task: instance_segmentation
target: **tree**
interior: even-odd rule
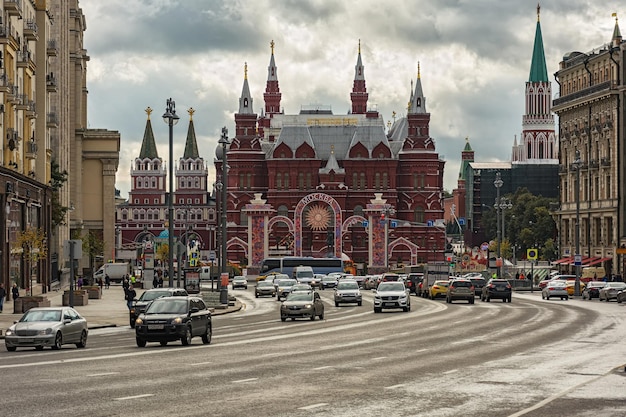
[[[69,208],[62,205],[60,201],[60,190],[67,181],[68,173],[64,170],[63,172],[59,171],[59,165],[53,160],[51,163],[51,179],[50,183],[52,191],[51,208],[51,214],[52,232],[54,233],[58,226],[66,224],[65,216]]]
[[[89,230],[83,235],[80,230],[75,230],[73,233],[72,239],[78,239],[82,240],[82,247],[83,253],[87,254],[89,259],[89,268],[93,273],[94,267],[94,260],[98,257],[103,257],[104,253],[104,242],[101,236],[100,231]]]
[[[169,244],[164,243],[164,244],[159,245],[159,246],[156,253],[156,257],[157,259],[161,260],[162,264],[164,265],[169,262]]]
[[[28,286],[30,289],[30,295],[32,295],[32,285],[31,281],[32,277],[32,269],[34,264],[36,266],[39,259],[45,259],[47,255],[47,238],[45,232],[40,228],[34,228],[29,226],[26,230],[18,233],[15,242],[12,243],[12,253],[21,251],[23,257],[28,263],[27,271],[28,275]]]

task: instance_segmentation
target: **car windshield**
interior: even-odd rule
[[[294,292],[296,293],[291,293],[287,296],[286,301],[312,301],[312,294],[309,292]]]
[[[567,283],[563,281],[557,280],[553,281],[552,281],[549,283],[551,287],[563,287],[567,286]]]
[[[23,315],[19,322],[41,322],[43,321],[48,322],[55,322],[61,320],[61,310],[40,310],[32,311],[32,310]]]
[[[454,284],[455,287],[471,287],[472,285],[472,283],[467,281],[455,281]]]
[[[145,314],[185,314],[187,311],[187,299],[169,299],[165,300],[159,299],[151,303],[147,309]]]
[[[261,281],[256,285],[259,287],[273,287],[273,284],[271,282],[267,281]]]
[[[588,287],[589,288],[593,287],[594,288],[601,288],[605,286],[606,284],[605,282],[591,281],[593,282],[589,282]]]
[[[143,293],[139,299],[141,301],[151,301],[158,298],[163,297],[170,295],[170,292],[166,291],[147,291]]]
[[[491,284],[496,285],[504,285],[508,284],[508,281],[504,280],[493,280],[492,279]]]
[[[449,281],[435,281],[433,285],[443,286],[447,287],[449,285]]]
[[[347,289],[358,289],[359,287],[358,283],[356,282],[339,282],[339,283],[337,287],[338,290]]]
[[[279,286],[284,287],[290,287],[296,284],[298,282],[295,280],[290,279],[288,280],[280,280],[278,284]]]
[[[626,287],[626,283],[620,282],[610,282],[612,283],[607,283],[606,287],[617,288],[619,289],[624,288]]]
[[[326,276],[322,278],[322,281],[334,281],[332,282],[336,281],[336,278],[334,276]]]
[[[404,288],[404,284],[396,282],[391,282],[387,283],[381,283],[378,288],[379,293],[380,292],[391,291],[402,291],[406,288]]]

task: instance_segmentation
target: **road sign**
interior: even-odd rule
[[[530,260],[537,260],[538,256],[538,250],[534,248],[528,248],[527,251],[527,259]]]
[[[214,261],[216,258],[216,252],[212,250],[210,251],[209,252],[209,259],[210,261]]]
[[[427,222],[427,226],[430,227],[434,226],[434,222],[432,220],[428,220]]]
[[[390,227],[392,228],[396,228],[397,226],[397,221],[391,221],[390,223]]]
[[[582,264],[582,255],[578,254],[577,253],[574,257],[574,261],[575,261],[574,265],[577,266],[581,266]]]
[[[458,219],[459,225],[464,226],[466,222],[466,219],[463,217],[459,218]]]
[[[365,220],[367,221],[362,221],[362,226],[364,227],[368,227],[369,225],[369,221]]]

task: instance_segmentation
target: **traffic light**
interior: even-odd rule
[[[448,242],[446,245],[446,250],[447,252],[451,252],[453,250],[453,246],[452,243]]]
[[[381,213],[380,219],[382,223],[384,223],[386,219],[385,217],[385,213],[383,213],[385,212]]]

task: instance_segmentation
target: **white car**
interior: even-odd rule
[[[338,283],[334,295],[334,302],[336,307],[338,307],[340,303],[355,303],[359,306],[363,305],[362,304],[362,295],[360,291],[359,285],[357,281],[353,280],[342,279]]]
[[[399,281],[389,281],[385,282],[381,282],[377,288],[374,297],[374,313],[380,313],[383,308],[394,308],[396,309],[401,308],[406,312],[410,311],[410,296],[403,282]]]
[[[542,299],[548,300],[552,297],[558,297],[562,300],[568,300],[569,296],[567,289],[567,282],[564,280],[556,279],[547,283],[545,287],[542,290]]]
[[[617,293],[622,290],[626,289],[626,283],[622,282],[607,282],[605,286],[599,290],[599,302],[604,300],[608,302],[612,299],[617,299]]]

